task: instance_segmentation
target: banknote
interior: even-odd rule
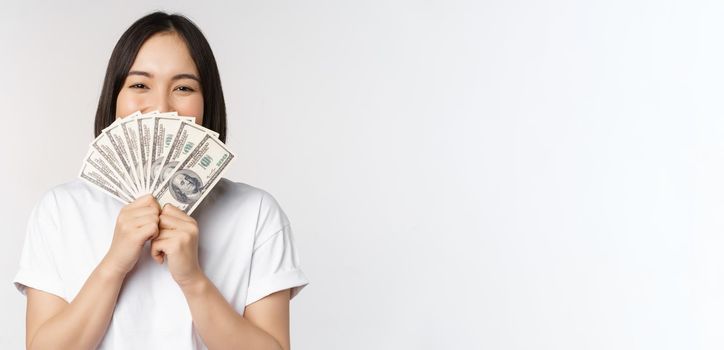
[[[143,114],[139,111],[127,116],[118,118],[101,132],[91,143],[84,159],[78,176],[84,181],[124,203],[130,203],[144,194],[151,193],[164,204],[171,203],[190,214],[219,180],[234,156],[218,138],[218,133],[195,123],[196,118],[188,116],[179,116],[177,112],[160,113],[156,111]]]
[[[186,121],[182,121],[170,146],[165,157],[158,167],[160,169],[152,186],[152,190],[156,189],[160,183],[164,181],[172,170],[178,165],[179,161],[187,156],[199,143],[208,133],[217,139],[218,133],[205,128],[192,122]]]
[[[101,173],[107,181],[109,181],[114,189],[124,194],[123,198],[134,198],[133,191],[117,176],[113,169],[109,164],[105,157],[103,157],[95,148],[90,148],[84,160],[84,164],[89,164],[93,166],[89,171],[96,171]],[[82,168],[80,176],[82,172],[85,167]]]
[[[124,125],[140,115],[139,111],[106,128],[101,132],[106,136],[101,138],[101,142],[109,145],[115,154],[117,160],[126,177],[130,180],[130,184],[134,191],[134,194],[138,195],[142,194],[139,182],[136,175],[135,166],[131,158],[133,154],[130,149],[133,148],[129,143],[128,137],[124,131]]]
[[[115,150],[115,148],[108,137],[105,133],[102,133],[91,143],[91,147],[101,155],[105,161],[110,167],[118,180],[124,183],[125,186],[130,189],[134,197],[136,193],[136,189],[131,179],[123,169],[123,165]]]
[[[142,163],[139,137],[140,132],[138,128],[138,117],[134,116],[123,120],[118,127],[109,129],[109,132],[112,134],[114,130],[120,129],[121,135],[123,138],[123,143],[125,146],[130,157],[129,161],[133,175],[135,178],[139,193],[141,194],[145,193],[146,185],[145,180],[142,176]]]
[[[220,140],[212,135],[206,134],[198,144],[176,167],[168,178],[162,183],[154,194],[162,208],[165,204],[171,204],[190,215],[220,179],[234,158],[234,156]]]
[[[96,186],[113,197],[123,202],[131,202],[133,198],[128,196],[116,187],[113,183],[105,174],[90,163],[84,163],[79,175],[80,178],[89,183]]]
[[[194,118],[186,118],[186,119],[173,116],[157,116],[153,122],[153,131],[151,143],[149,178],[147,183],[153,184],[160,171],[160,167],[169,149],[180,126],[181,122],[185,120],[193,122]]]
[[[153,133],[153,129],[155,117],[162,116],[162,117],[177,116],[177,112],[160,113],[156,111],[135,118],[137,125],[139,136],[139,154],[141,161],[140,175],[145,188],[142,190],[146,193],[151,193],[149,175],[151,152],[151,144]]]

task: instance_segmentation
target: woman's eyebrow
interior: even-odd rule
[[[145,76],[151,78],[152,76],[153,75],[147,72],[139,71],[129,71],[127,75],[138,75]]]
[[[196,81],[200,83],[200,80],[196,75],[188,73],[181,73],[183,74],[178,74],[173,77],[172,78],[171,80],[187,79],[191,79]]]
[[[187,79],[191,79],[200,82],[200,80],[196,75],[189,73],[182,73],[176,75],[171,78],[171,80]],[[144,76],[149,78],[153,78],[153,75],[150,73],[142,71],[130,71],[129,70],[128,75],[139,75]]]

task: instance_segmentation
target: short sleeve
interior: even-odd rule
[[[65,298],[63,284],[55,264],[52,252],[48,247],[46,236],[58,233],[58,226],[55,217],[56,210],[52,194],[47,195],[34,207],[29,218],[18,270],[13,282],[18,291],[26,296],[26,287],[30,287]]]
[[[272,293],[291,288],[290,299],[295,297],[309,282],[301,269],[300,260],[290,224],[285,214],[271,195],[265,193],[261,200],[254,247],[251,259],[251,270],[245,306],[255,302]]]

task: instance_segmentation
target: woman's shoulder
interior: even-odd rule
[[[120,202],[90,186],[83,181],[78,179],[74,179],[48,188],[44,190],[35,202],[30,216],[31,220],[56,223],[60,222],[63,217],[75,211],[87,213],[89,207],[98,210],[102,210],[106,205],[115,206],[121,205]]]
[[[256,208],[255,210],[265,211],[272,207],[278,207],[278,203],[272,194],[265,189],[242,182],[234,181],[227,178],[221,178],[201,204],[203,207],[206,201],[209,205],[212,203],[217,203],[229,208],[252,207]]]
[[[265,240],[264,235],[270,235],[277,232],[284,227],[290,224],[289,219],[277,200],[271,193],[264,189],[244,183],[222,178],[213,190],[200,206],[209,206],[200,210],[210,210],[220,212],[224,214],[239,214],[238,217],[255,217],[257,231],[255,234],[258,240]]]
[[[225,178],[221,178],[216,185],[210,194],[214,194],[214,192],[221,193],[228,196],[247,201],[263,201],[273,197],[269,192],[264,189],[242,182],[235,181]]]
[[[60,204],[70,201],[77,202],[92,202],[107,201],[108,199],[115,200],[111,197],[86,183],[80,179],[77,178],[72,180],[53,186],[46,190],[41,197],[40,202],[43,203],[48,203],[52,202]]]

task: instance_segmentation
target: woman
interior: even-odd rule
[[[288,219],[272,196],[260,189],[222,179],[191,216],[170,205],[161,208],[150,194],[125,205],[78,180],[55,187],[46,193],[32,212],[15,285],[27,298],[26,343],[30,349],[216,349],[289,349],[289,302],[308,282],[300,268]],[[199,29],[183,16],[153,13],[138,20],[122,35],[111,56],[96,115],[95,128],[96,136],[117,118],[138,111],[177,111],[179,115],[194,116],[197,123],[218,132],[220,140],[225,141],[226,131],[225,107],[218,71],[212,51]]]

